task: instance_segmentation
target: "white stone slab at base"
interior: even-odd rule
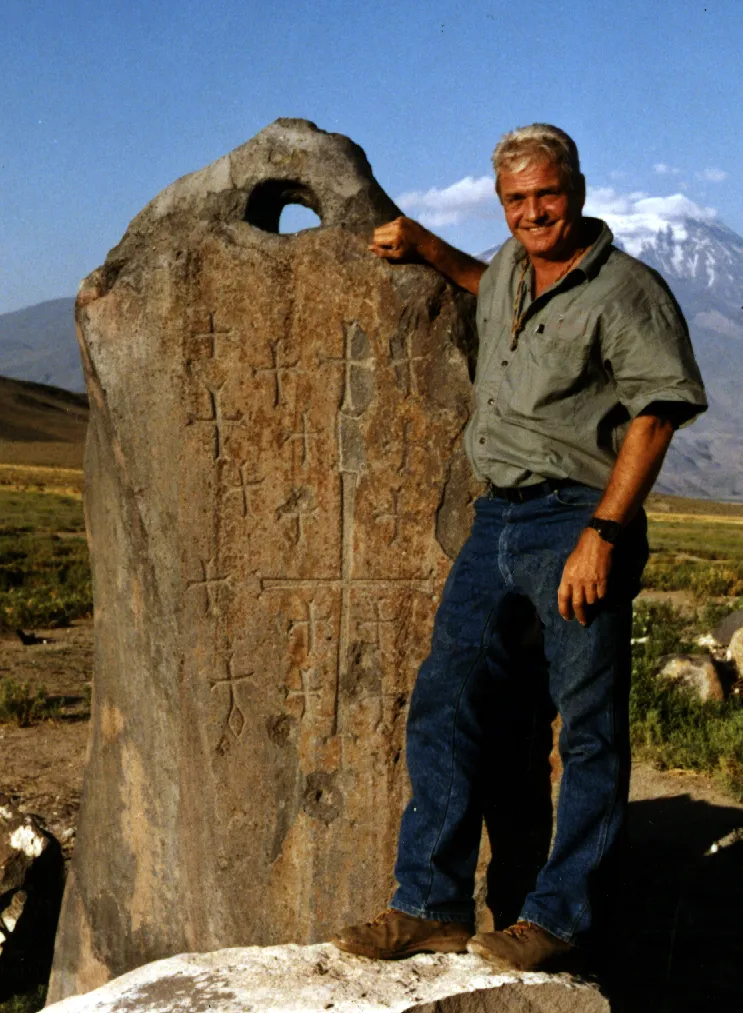
[[[610,1005],[596,989],[564,975],[494,972],[485,961],[471,954],[421,954],[403,961],[376,961],[344,954],[329,944],[303,946],[289,945],[227,949],[209,953],[183,954],[138,968],[85,995],[72,997],[46,1008],[54,1013],[225,1013],[401,1013],[414,1008],[427,1007],[426,1013],[606,1013]]]

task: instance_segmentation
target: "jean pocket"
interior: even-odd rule
[[[576,483],[556,489],[553,493],[553,495],[557,502],[564,506],[580,508],[592,508],[597,506],[603,495],[603,491],[587,486]]]

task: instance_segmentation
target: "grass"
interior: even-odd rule
[[[44,1007],[47,990],[46,984],[38,986],[31,992],[13,996],[3,1001],[0,1001],[0,1013],[36,1013]]]
[[[730,597],[743,595],[743,512],[740,507],[727,506],[727,512],[718,514],[674,513],[649,511],[649,536],[651,556],[642,581],[645,588],[663,591],[687,591],[700,602],[713,597],[726,596]]]
[[[691,618],[667,603],[641,602],[635,605],[633,629],[633,681],[630,712],[633,756],[648,759],[662,768],[680,768],[707,774],[717,778],[731,794],[743,801],[743,700],[735,695],[724,702],[701,702],[694,694],[658,677],[665,656],[674,653],[689,653],[695,650],[694,637],[707,632],[721,617],[724,610],[706,607]],[[727,610],[743,606],[743,602],[730,602]]]
[[[23,491],[0,486],[0,625],[10,628],[36,629],[67,625],[74,619],[90,615],[92,611],[91,579],[81,499],[77,496],[33,488]]]

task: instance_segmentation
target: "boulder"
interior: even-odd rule
[[[202,954],[187,954],[159,961],[131,972],[83,996],[73,997],[47,1008],[57,1013],[174,1013],[183,1009],[221,1013],[270,1010],[274,1013],[377,1013],[381,1009],[396,1013],[415,1009],[416,1013],[580,1013],[608,1013],[609,1003],[597,989],[564,975],[496,972],[485,962],[473,955],[427,954],[396,962],[373,961],[344,954],[328,944],[302,947],[293,945],[234,949]]]
[[[735,668],[736,679],[743,679],[743,627],[733,633],[728,646],[728,658]]]
[[[143,963],[189,950],[325,940],[338,926],[376,913],[389,899],[399,819],[408,791],[403,752],[406,706],[418,665],[428,651],[433,614],[451,561],[469,528],[472,491],[459,440],[469,415],[473,301],[423,265],[391,267],[366,249],[373,227],[399,213],[375,180],[363,151],[348,139],[299,120],[279,120],[234,152],[169,187],[134,219],[122,241],[81,285],[76,314],[90,403],[85,498],[95,603],[95,670],[91,737],[76,847],[62,911],[50,991],[51,1001],[92,988]],[[290,235],[277,233],[281,209],[288,203],[305,204],[319,215],[320,227]]]
[[[693,655],[679,655],[666,660],[660,672],[658,677],[669,680],[692,691],[702,702],[711,701],[724,701],[725,693],[716,667],[713,660],[709,654],[695,654]]]
[[[20,811],[4,796],[0,794],[0,1001],[13,993],[26,991],[47,980],[51,964],[54,938],[62,894],[63,860],[60,846],[54,837],[43,828],[37,819]]]
[[[720,644],[726,647],[729,645],[734,634],[743,627],[743,610],[739,610],[730,613],[721,620],[715,628],[712,634],[715,640]]]

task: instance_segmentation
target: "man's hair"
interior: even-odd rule
[[[577,146],[570,136],[559,128],[549,124],[536,123],[518,128],[504,135],[494,149],[492,160],[496,176],[496,189],[500,196],[498,177],[501,171],[519,172],[535,161],[548,160],[558,168],[568,189],[574,192],[582,186],[582,180]]]

